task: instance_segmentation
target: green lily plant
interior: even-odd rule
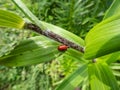
[[[12,0],[12,1],[25,15],[30,21],[30,22],[25,21],[23,18],[16,14],[9,11],[4,10],[0,10],[0,27],[8,27],[20,29],[20,30],[27,29],[34,31],[40,34],[40,36],[35,36],[21,42],[8,54],[0,57],[0,65],[9,66],[22,66],[35,64],[39,63],[43,63],[48,61],[53,60],[64,54],[69,56],[75,60],[78,60],[80,63],[80,67],[73,73],[68,77],[64,79],[64,81],[55,89],[58,90],[120,90],[119,82],[120,81],[116,79],[116,75],[120,76],[120,72],[116,71],[117,72],[114,72],[115,70],[120,68],[120,64],[115,64],[118,62],[116,61],[120,59],[120,12],[119,14],[120,6],[120,0],[114,0],[112,4],[108,10],[107,11],[102,21],[96,25],[89,31],[84,40],[81,38],[61,28],[51,24],[38,20],[21,1],[22,0]],[[62,44],[63,44],[69,47],[64,50],[64,51],[57,48]]]

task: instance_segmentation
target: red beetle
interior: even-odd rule
[[[59,47],[58,45],[58,50],[61,51],[66,51],[68,47],[69,46],[64,45],[60,45]]]

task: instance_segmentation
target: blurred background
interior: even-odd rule
[[[113,0],[22,0],[31,11],[41,20],[48,22],[61,27],[71,32],[84,39],[88,31],[95,25],[102,20],[106,10],[107,10]],[[21,67],[10,67],[0,66],[0,90],[54,90],[54,88],[62,82],[62,80],[75,70],[79,66],[77,61],[72,60],[71,58],[64,55],[59,58],[59,59],[51,61],[51,62],[34,65]],[[0,28],[0,56],[2,56],[8,54],[15,46],[17,44],[22,40],[26,39],[30,37],[33,37],[37,35],[33,32],[25,30],[19,30],[8,28]],[[24,15],[22,13],[11,1],[12,0],[0,0],[0,9],[4,9],[7,10],[12,11],[20,15],[25,19],[26,19]]]

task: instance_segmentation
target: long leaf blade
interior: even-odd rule
[[[24,21],[20,16],[14,13],[10,12],[6,10],[1,10],[0,8],[0,27],[7,27],[18,28],[19,29],[23,28],[25,22]]]
[[[104,17],[104,19],[105,19],[114,15],[120,13],[119,10],[120,12],[120,0],[113,0],[113,2],[109,9],[107,11]]]
[[[79,85],[83,82],[86,77],[87,79],[87,65],[86,64],[82,66],[72,74],[70,75],[72,76],[70,76],[63,81],[62,84],[61,84],[55,89],[58,90],[73,90],[78,87],[79,87]]]
[[[37,64],[43,62],[49,61],[54,59],[63,53],[65,52],[62,52],[58,51],[57,47],[60,45],[60,44],[54,41],[42,36],[36,36],[38,37],[33,37],[27,40],[23,41],[12,51],[11,52],[11,53],[0,58],[0,63],[1,65],[10,66],[22,66],[26,65]]]
[[[91,30],[90,31],[87,35],[85,39],[86,43],[85,53],[85,57],[88,59],[96,58],[101,56],[115,52],[120,50],[120,44],[119,46],[120,42],[119,44],[120,38],[120,13],[119,15],[115,15],[103,21],[97,25]]]
[[[107,11],[103,19],[106,19],[114,15],[119,13],[120,9],[120,0],[113,0],[113,2],[110,7]],[[119,51],[102,57],[100,59],[104,60],[105,61],[109,64],[116,61],[120,58],[120,52]]]
[[[90,83],[91,90],[119,90],[119,87],[115,78],[113,74],[107,64],[102,62],[103,63],[96,63],[90,64],[88,68],[88,72],[90,76],[89,75]]]
[[[120,59],[120,51],[117,52],[103,56],[99,58],[97,58],[97,60],[101,60],[102,62],[102,60],[106,62],[107,64],[111,64],[111,63],[115,62]]]

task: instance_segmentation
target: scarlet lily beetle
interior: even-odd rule
[[[66,51],[68,47],[69,46],[64,45],[60,45],[59,47],[58,45],[58,50],[61,51]]]

